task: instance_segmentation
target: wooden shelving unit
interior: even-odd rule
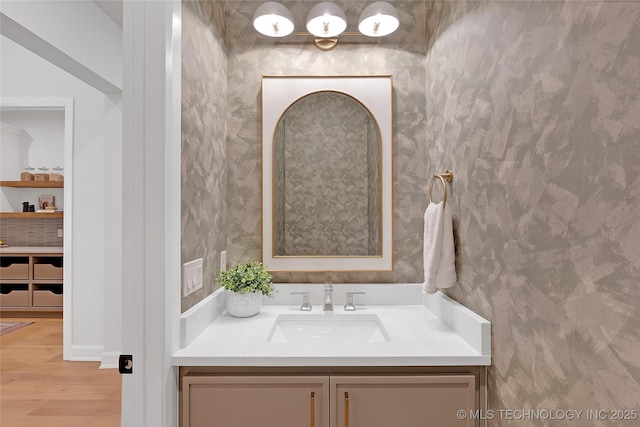
[[[64,181],[0,181],[0,187],[27,188],[64,188]],[[50,213],[26,212],[0,212],[0,219],[29,219],[52,218],[63,218],[63,211],[57,211]]]
[[[35,250],[0,255],[0,311],[25,312],[61,312],[63,307],[63,253],[46,253]]]
[[[23,188],[64,188],[64,181],[0,181],[0,186],[6,187]]]
[[[49,213],[27,212],[0,212],[0,219],[30,219],[53,218],[63,218],[63,211]]]

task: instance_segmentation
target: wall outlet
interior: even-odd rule
[[[227,251],[225,250],[220,253],[220,271],[226,271],[227,269]]]
[[[57,237],[59,238],[63,238],[63,229],[58,229],[57,232]]]
[[[183,288],[183,297],[187,296],[194,292],[203,287],[203,259],[201,258],[183,264],[183,278],[182,282]]]

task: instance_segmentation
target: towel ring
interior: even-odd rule
[[[431,179],[429,186],[428,193],[429,202],[432,203],[432,191],[434,183],[436,180],[436,178],[439,178],[442,184],[443,188],[443,209],[446,205],[447,197],[447,187],[446,182],[452,182],[453,178],[453,173],[448,170],[442,174],[434,174]]]

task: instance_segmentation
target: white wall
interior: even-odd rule
[[[37,1],[33,0],[25,1],[3,0],[0,4],[0,11],[4,14],[58,49],[118,88],[122,89],[122,29],[110,18],[93,1]]]
[[[104,295],[105,318],[104,331],[104,349],[101,368],[114,368],[118,366],[118,359],[121,352],[122,304],[122,204],[122,118],[122,95],[110,95],[105,97],[105,148],[103,161],[105,170],[104,193],[105,210],[111,214],[104,214],[104,278],[105,282]]]
[[[105,120],[105,95],[36,55],[2,36],[0,42],[0,87],[3,97],[74,97],[74,146],[73,171],[74,179],[73,212],[74,216],[73,233],[73,258],[70,263],[73,280],[73,304],[64,310],[72,310],[71,353],[65,356],[75,359],[100,359],[103,348],[103,334],[104,312],[103,300],[104,288],[104,237],[103,226],[106,213],[103,194],[105,182],[105,166],[104,162],[105,144],[104,132]]]
[[[2,122],[10,124],[23,130],[20,164],[21,168],[28,165],[35,167],[45,166],[51,168],[64,165],[64,110],[36,110],[23,111],[2,111],[0,115]],[[13,180],[19,180],[18,176]]]
[[[20,159],[21,153],[23,130],[7,123],[2,122],[2,117],[0,114],[0,128],[1,132],[0,141],[0,180],[17,180],[20,175],[20,164],[14,159]]]

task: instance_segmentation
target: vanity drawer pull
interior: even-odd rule
[[[344,393],[345,413],[345,418],[344,427],[349,427],[349,396],[348,392],[346,392]]]
[[[315,393],[311,391],[310,406],[310,427],[314,427],[315,425]]]

